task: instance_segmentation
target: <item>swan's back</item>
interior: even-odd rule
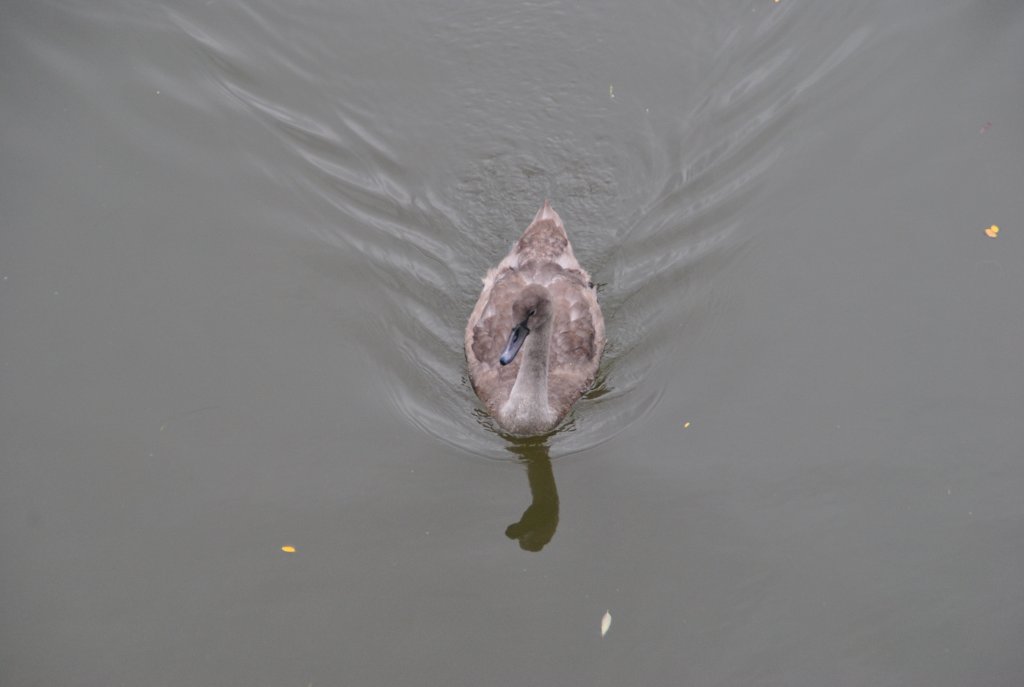
[[[510,332],[517,325],[512,306],[530,284],[540,284],[547,289],[551,303],[551,333],[548,354],[547,401],[560,422],[577,399],[590,388],[596,376],[605,341],[604,321],[589,274],[581,267],[574,255],[562,222],[556,212],[546,202],[508,255],[486,275],[482,292],[467,325],[465,339],[469,373],[474,389],[492,416],[498,419],[502,405],[507,401],[520,369],[522,355],[506,365],[500,365],[499,360]]]

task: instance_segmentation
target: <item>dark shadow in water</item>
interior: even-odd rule
[[[551,541],[557,528],[559,517],[559,498],[546,442],[515,440],[507,449],[518,456],[527,466],[527,473],[532,502],[522,515],[519,521],[508,526],[505,532],[507,537],[518,541],[521,548],[526,551],[537,552]]]

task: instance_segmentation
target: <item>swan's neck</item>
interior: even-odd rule
[[[550,319],[532,329],[521,351],[523,358],[516,379],[507,401],[502,408],[503,426],[518,434],[536,434],[548,431],[557,423],[557,415],[550,406],[548,398],[548,364],[551,333]]]

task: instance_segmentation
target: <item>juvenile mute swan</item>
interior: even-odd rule
[[[508,255],[483,278],[484,287],[466,326],[465,345],[469,375],[475,392],[502,429],[515,435],[536,435],[551,431],[566,415],[575,401],[592,386],[605,344],[604,321],[589,274],[577,262],[560,217],[546,202]]]

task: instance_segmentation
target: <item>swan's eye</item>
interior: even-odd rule
[[[531,309],[528,314],[529,317],[531,317],[535,315],[536,311],[535,309]]]

